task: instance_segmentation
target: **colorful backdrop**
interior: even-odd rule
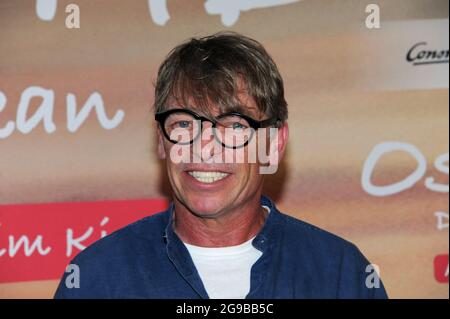
[[[282,211],[335,233],[355,243],[373,263],[378,265],[389,295],[398,298],[448,298],[449,119],[448,68],[449,42],[448,1],[431,0],[359,1],[303,0],[167,0],[0,0],[0,298],[51,297],[68,261],[92,242],[133,221],[164,209],[170,195],[161,164],[155,154],[155,126],[150,109],[153,99],[153,85],[158,66],[171,48],[189,37],[206,35],[222,30],[234,30],[259,40],[273,56],[284,78],[289,109],[290,140],[285,161],[276,175],[268,177],[266,190]]]

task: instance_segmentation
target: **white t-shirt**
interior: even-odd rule
[[[214,248],[196,246],[184,243],[189,252],[206,290],[211,299],[244,299],[250,290],[250,281],[251,269],[253,265],[261,256],[262,252],[258,250],[252,245],[253,238],[237,246],[220,247]],[[269,211],[268,207],[264,207]]]
[[[248,293],[250,288],[250,272],[253,265],[262,254],[262,252],[253,247],[251,243],[254,237],[242,244],[235,246],[213,248],[203,247],[185,244],[191,256],[206,290],[211,299],[244,299]]]

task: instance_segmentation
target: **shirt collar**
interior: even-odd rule
[[[267,206],[270,210],[270,213],[267,215],[266,220],[262,228],[258,234],[257,234],[252,243],[254,247],[263,252],[271,245],[273,240],[276,235],[277,226],[280,222],[280,213],[273,202],[267,197],[263,195],[260,200],[260,204],[263,206]],[[168,223],[166,227],[164,237],[166,242],[166,246],[171,247],[172,243],[176,246],[174,252],[178,255],[183,255],[185,250],[186,250],[184,245],[181,240],[174,231],[173,226],[174,210],[174,206],[173,201],[168,208],[169,216]]]
[[[276,240],[275,239],[277,235],[276,229],[277,229],[280,222],[280,214],[273,202],[266,196],[262,196],[260,201],[261,205],[266,206],[270,209],[270,213],[268,214],[265,222],[262,228],[255,238],[252,243],[254,247],[263,252],[263,253],[267,251],[273,244]]]
[[[168,209],[169,216],[167,225],[163,236],[166,246],[166,251],[169,258],[179,272],[199,295],[200,297],[207,298],[208,296],[190,255],[186,247],[173,229],[174,205],[172,201]],[[263,253],[262,260],[269,260],[268,256],[271,249],[276,241],[276,236],[280,233],[276,231],[281,220],[281,215],[271,200],[267,196],[262,196],[260,200],[260,204],[269,207],[270,211],[262,228],[253,240],[252,245]]]

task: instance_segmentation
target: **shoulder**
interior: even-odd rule
[[[69,264],[76,266],[81,276],[82,289],[67,289],[65,283],[70,274],[64,273],[57,290],[55,294],[55,298],[108,298],[111,291],[108,287],[113,282],[124,280],[132,277],[132,273],[137,271],[144,260],[141,258],[153,258],[160,255],[163,245],[158,245],[158,241],[164,243],[163,235],[170,215],[168,211],[149,216],[144,218],[120,229],[101,239],[89,246],[77,255]]]
[[[337,253],[346,253],[357,254],[359,251],[355,245],[349,241],[337,235],[316,226],[291,216],[278,212],[284,226],[285,237],[293,243],[298,245],[314,247],[316,252],[320,249],[321,250],[328,255],[333,255]]]
[[[350,273],[356,271],[359,275],[363,275],[367,266],[371,265],[370,263],[355,244],[339,236],[313,225],[290,216],[280,213],[280,217],[283,225],[279,243],[291,258],[293,263],[301,265],[317,272],[323,272],[324,275],[340,276],[344,272]]]
[[[290,262],[300,267],[319,282],[326,282],[325,286],[329,285],[339,298],[385,298],[387,297],[384,287],[379,278],[374,272],[377,266],[371,264],[368,260],[361,252],[357,246],[349,241],[318,227],[282,213],[278,212],[283,225],[282,229],[281,244],[291,257]],[[379,289],[369,289],[366,283],[371,274],[374,279],[379,281]],[[333,284],[330,283],[330,278],[333,278]]]
[[[117,252],[121,250],[126,251],[132,248],[135,250],[145,243],[150,243],[154,244],[154,240],[158,239],[163,240],[163,235],[168,221],[169,215],[168,211],[164,211],[141,219],[120,229],[97,241],[85,249],[76,256],[74,260],[80,261],[96,259],[100,259],[109,255],[121,256]]]

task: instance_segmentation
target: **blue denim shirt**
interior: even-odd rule
[[[75,257],[71,264],[79,265],[80,275],[80,288],[67,288],[65,284],[67,274],[63,277],[54,298],[172,298],[189,299],[208,298],[208,295],[186,247],[172,228],[173,203],[167,211],[144,218],[117,231],[91,245]],[[261,204],[270,207],[270,212],[263,227],[252,242],[253,246],[263,253],[251,269],[250,290],[246,299],[263,298],[388,298],[381,282],[378,288],[367,288],[366,283],[367,274],[366,267],[369,263],[356,246],[328,232],[279,212],[273,203],[266,197],[261,197]]]

